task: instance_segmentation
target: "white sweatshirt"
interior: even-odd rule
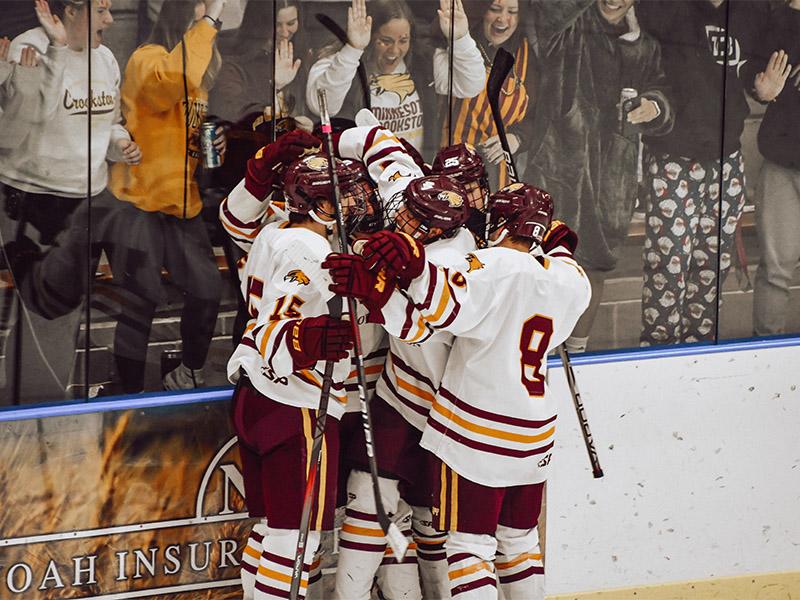
[[[420,95],[408,73],[407,65],[401,61],[392,75],[368,74],[372,109],[385,128],[406,139],[419,149],[422,145],[423,130],[423,110],[436,110],[433,106],[422,106]],[[317,96],[317,89],[326,90],[329,111],[332,117],[339,113],[352,84],[357,77],[357,70],[363,51],[346,44],[336,54],[319,60],[311,67],[308,77],[306,91],[306,101],[310,111],[319,115],[319,106]],[[468,34],[454,41],[453,48],[453,96],[460,98],[476,97],[484,88],[485,70],[482,58],[475,42]],[[434,84],[436,93],[446,95],[449,87],[448,64],[448,53],[446,49],[436,48],[433,57]]]
[[[27,192],[36,193],[50,193],[68,197],[83,197],[86,193],[87,165],[87,83],[88,65],[86,53],[50,45],[44,30],[40,27],[26,31],[12,41],[9,56],[11,60],[19,61],[23,46],[36,48],[45,75],[41,90],[41,108],[25,139],[16,148],[0,148],[0,181]],[[113,161],[121,159],[113,144],[120,139],[130,139],[130,134],[121,126],[119,89],[120,73],[116,59],[107,47],[101,46],[91,51],[92,67],[91,195],[99,194],[107,185],[106,157]],[[9,110],[3,118],[13,118]]]
[[[0,61],[0,133],[0,148],[15,148],[20,145],[27,135],[32,123],[37,119],[42,109],[43,96],[41,90],[45,82],[46,73],[44,67],[26,67],[6,61]]]

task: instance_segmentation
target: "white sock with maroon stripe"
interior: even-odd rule
[[[323,596],[322,573],[321,563],[322,551],[318,551],[315,555],[309,571],[309,579],[308,590],[306,596],[306,600],[322,600]]]
[[[299,530],[294,530],[267,528],[267,533],[263,541],[263,550],[256,578],[254,600],[274,600],[290,598],[290,593],[293,567],[299,533]],[[301,585],[298,597],[305,598],[308,585],[309,571],[310,565],[320,543],[320,532],[310,531],[306,541],[305,562],[301,580]]]
[[[345,517],[340,534],[338,563],[336,573],[335,597],[344,600],[361,600],[370,598],[370,592],[376,574],[384,557],[386,541],[377,519],[377,513],[370,475],[364,471],[352,470],[348,478],[347,487],[348,500],[345,511]],[[385,509],[392,514],[396,513],[399,501],[398,480],[379,478],[379,488]]]
[[[242,554],[241,569],[241,578],[243,593],[243,600],[253,600],[256,576],[262,551],[262,541],[267,531],[266,518],[256,523],[253,527]]]
[[[523,530],[499,525],[496,532],[498,554],[495,562],[500,588],[505,599],[512,600],[520,599],[531,600],[544,600],[544,571],[538,536],[538,528]]]
[[[419,570],[424,599],[429,600],[438,600],[450,598],[450,589],[448,575],[448,569],[445,550],[445,545],[447,534],[433,528],[431,509],[427,507],[414,506],[412,523],[414,540],[416,541]]]
[[[496,600],[498,596],[496,580],[493,562],[497,546],[497,542],[493,536],[450,531],[445,545],[446,549],[451,596],[460,600]]]
[[[412,508],[401,499],[399,502],[397,512],[393,515],[392,520],[406,537],[409,543],[407,551],[402,561],[398,562],[391,548],[387,546],[380,567],[377,572],[377,582],[382,596],[390,600],[400,599],[407,600],[420,600],[422,596],[417,565],[417,547],[412,537]]]

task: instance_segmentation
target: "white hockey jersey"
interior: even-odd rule
[[[393,337],[389,337],[389,351],[383,373],[376,387],[377,395],[397,410],[409,423],[422,432],[424,428],[444,371],[453,341],[453,335],[445,330],[433,333],[423,344],[409,344]],[[436,241],[426,246],[426,258],[433,264],[445,266],[464,263],[466,254],[476,249],[474,237],[468,230],[461,228],[455,237]]]
[[[425,339],[428,329],[447,331],[455,336],[441,383],[432,403],[421,444],[465,478],[489,487],[508,487],[545,481],[553,450],[557,404],[546,387],[547,354],[565,340],[588,305],[591,293],[588,278],[566,250],[559,248],[541,258],[509,248],[497,247],[470,252],[461,270],[428,263],[422,275],[413,281],[407,292],[419,314],[416,323],[408,324],[406,314],[393,303],[386,305],[393,315],[384,314],[392,329],[400,328],[404,340]]]
[[[245,187],[245,181],[243,178],[220,204],[219,211],[219,218],[224,230],[239,247],[246,252],[249,252],[256,237],[263,227],[272,222],[283,221],[287,219],[282,203],[272,203],[269,198],[262,201],[251,194]]]
[[[367,323],[367,309],[358,302],[357,307],[357,315],[362,345],[363,356],[367,386],[367,393],[368,397],[372,395],[383,371],[388,349],[388,336],[385,331],[380,325],[373,323]],[[356,368],[353,364],[345,382],[347,397],[345,412],[360,412],[360,400],[358,388],[358,380]],[[345,310],[347,305],[345,301]]]
[[[392,132],[377,126],[360,126],[343,131],[338,142],[338,153],[341,157],[363,161],[371,178],[378,188],[378,193],[384,204],[395,195],[403,191],[410,181],[424,174]],[[359,320],[363,345],[365,368],[368,385],[368,393],[372,393],[383,372],[388,349],[387,341],[384,329],[378,325],[365,323],[367,311],[359,304]],[[347,384],[348,398],[347,413],[360,410],[356,374],[354,369],[348,378]],[[389,222],[394,215],[384,215]]]
[[[312,368],[294,372],[292,358],[286,344],[286,338],[297,319],[328,314],[328,302],[333,296],[328,287],[330,280],[320,265],[332,250],[327,238],[307,229],[287,226],[284,222],[268,224],[255,239],[243,271],[242,292],[248,300],[248,308],[251,317],[241,341],[228,362],[227,372],[230,382],[237,381],[239,368],[243,369],[259,392],[273,400],[292,406],[318,409],[325,362],[321,360]],[[349,359],[336,362],[328,409],[331,416],[338,419],[344,412],[347,399],[344,383],[351,369]]]
[[[360,126],[343,131],[338,142],[338,152],[342,157],[362,161],[366,167],[371,178],[376,184],[384,206],[397,194],[402,192],[411,181],[424,175],[422,171],[405,149],[402,144],[392,132],[377,126]],[[385,214],[387,224],[393,221],[394,214]]]

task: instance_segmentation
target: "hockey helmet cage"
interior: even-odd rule
[[[502,188],[490,196],[490,213],[489,234],[494,233],[504,226],[509,235],[529,239],[536,244],[540,244],[551,223],[553,212],[553,202],[550,193],[525,183],[513,183]]]
[[[483,160],[472,145],[465,143],[460,143],[440,149],[435,157],[431,168],[433,173],[446,175],[457,181],[464,186],[468,193],[470,207],[485,211],[489,194],[490,193],[487,172]]]
[[[443,235],[449,232],[453,232],[464,224],[468,218],[469,210],[466,191],[461,184],[444,175],[433,175],[412,180],[404,190],[393,197],[386,209],[387,214],[396,214],[396,226],[402,230],[402,208],[406,209],[412,218],[413,225],[405,224],[406,232],[419,239],[429,239],[428,234],[434,229],[441,230],[435,235]]]
[[[287,212],[302,215],[308,215],[317,208],[320,201],[327,200],[333,202],[334,198],[333,188],[328,169],[328,157],[324,154],[319,153],[303,157],[290,165],[285,174],[283,189]],[[348,231],[355,229],[360,219],[368,213],[370,204],[380,204],[369,199],[377,193],[364,166],[357,161],[346,159],[336,159],[336,166],[340,189],[343,215]]]

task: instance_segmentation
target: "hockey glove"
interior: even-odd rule
[[[352,328],[351,324],[347,321],[336,319],[328,315],[305,318],[294,321],[287,337],[287,342],[295,370],[310,368],[319,360],[330,360],[335,361],[347,358],[349,350],[353,347]]]
[[[388,278],[398,278],[401,287],[406,288],[410,282],[422,273],[425,265],[425,254],[424,247],[410,236],[406,234],[386,231],[381,231],[372,236],[363,247],[362,254],[367,268],[374,273],[383,270]]]
[[[265,200],[280,183],[283,174],[289,165],[304,155],[319,151],[321,147],[321,141],[316,137],[302,130],[293,130],[283,135],[275,142],[261,148],[254,157],[248,160],[245,178],[245,188],[254,196],[261,201]]]
[[[368,318],[369,322],[376,323],[384,323],[383,316],[379,313],[388,301],[395,286],[395,280],[387,280],[384,270],[380,270],[376,273],[369,271],[362,256],[347,254],[331,253],[321,265],[329,270],[333,283],[329,286],[330,290],[338,295],[356,298],[370,311]]]
[[[561,221],[553,220],[549,228],[544,237],[541,245],[544,252],[547,253],[561,245],[571,253],[574,253],[578,244],[578,238],[577,234]]]

